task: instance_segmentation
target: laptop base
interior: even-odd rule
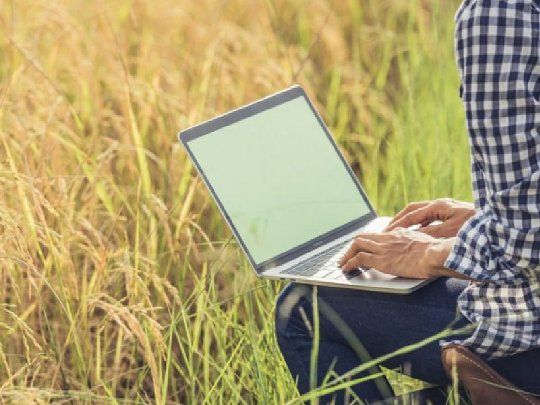
[[[399,294],[408,294],[424,286],[432,281],[432,279],[425,280],[421,279],[412,279],[393,276],[381,272],[375,269],[361,270],[353,277],[347,277],[338,267],[326,268],[322,265],[321,270],[310,276],[305,277],[299,275],[287,274],[287,268],[298,264],[298,259],[283,266],[265,271],[261,276],[265,278],[277,280],[288,280],[299,283],[332,287],[355,289],[369,291]],[[392,219],[388,217],[380,217],[375,219],[363,228],[349,234],[332,244],[338,244],[348,240],[351,241],[357,232],[379,232],[383,230]],[[317,254],[317,251],[328,248],[328,246],[323,246],[307,254],[307,258],[311,255]],[[341,250],[338,255],[344,254]],[[299,260],[305,260],[306,258],[299,258]]]

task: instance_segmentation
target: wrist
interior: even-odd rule
[[[428,274],[429,278],[432,278],[444,276],[451,276],[452,271],[444,267],[444,263],[450,254],[455,238],[448,238],[446,239],[438,239],[430,243],[426,251],[424,259],[426,268],[428,269]]]

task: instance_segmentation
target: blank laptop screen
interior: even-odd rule
[[[256,264],[262,263],[361,217],[371,212],[368,205],[327,135],[304,97],[299,97],[189,141],[187,145]]]

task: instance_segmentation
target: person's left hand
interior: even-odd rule
[[[351,246],[339,262],[340,266],[345,273],[357,268],[374,268],[382,272],[396,276],[420,279],[426,279],[444,275],[445,271],[443,265],[450,252],[454,239],[437,239],[423,233],[406,229],[400,228],[390,232],[378,233],[362,233],[356,236]]]

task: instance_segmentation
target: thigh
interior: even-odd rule
[[[519,388],[526,391],[540,396],[540,349],[534,349],[511,356],[496,359],[488,361],[491,367]]]
[[[442,330],[456,318],[456,304],[457,298],[468,282],[455,279],[442,278],[408,295],[401,295],[324,287],[318,286],[317,293],[319,303],[321,340],[326,340],[352,346],[355,338],[371,358],[376,358],[429,337]],[[440,359],[440,349],[437,341],[419,349],[384,362],[385,366],[392,368],[403,366],[405,372],[413,377],[437,384],[445,384],[447,380]],[[291,286],[285,296],[290,296],[295,288],[305,291],[300,295],[311,295],[311,287],[303,286]],[[311,309],[305,311],[311,323]],[[360,355],[362,362],[367,360]],[[358,343],[355,348],[358,354]]]

